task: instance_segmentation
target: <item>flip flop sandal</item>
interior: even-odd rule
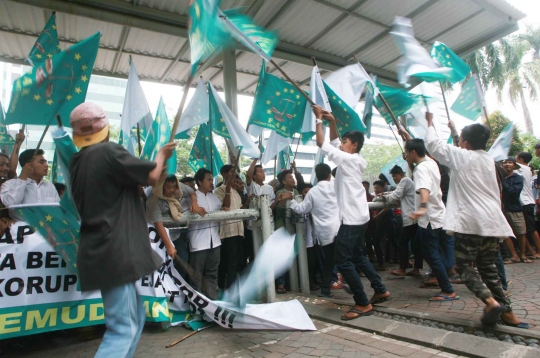
[[[505,266],[506,265],[512,264],[515,262],[512,260],[506,260],[508,261],[504,261]]]
[[[518,324],[513,324],[505,322],[502,318],[499,318],[497,322],[497,324],[503,325],[516,328],[524,329],[528,329],[530,328],[530,324],[522,322],[521,322]]]
[[[484,308],[484,312],[481,318],[481,323],[485,325],[492,325],[496,324],[498,319],[499,319],[501,313],[505,312],[505,308],[501,306],[494,308],[489,312],[487,312]]]
[[[418,277],[422,275],[420,273],[416,273],[408,272],[405,274],[407,276]]]
[[[363,312],[353,308],[350,308],[347,312],[347,313],[341,316],[341,320],[347,321],[361,317],[367,316],[371,316],[373,314],[373,310],[367,312]],[[353,313],[358,315],[351,317],[344,316],[348,313]]]
[[[520,259],[521,263],[532,263],[532,261],[526,258],[522,258]]]
[[[389,296],[385,297],[377,297],[373,296],[370,301],[371,304],[373,305],[382,303],[388,300],[391,296],[390,294]]]
[[[394,270],[390,270],[388,271],[387,272],[387,273],[395,276],[402,277],[406,276],[406,273],[401,273]]]
[[[449,296],[448,296],[440,293],[436,294],[428,300],[431,302],[442,302],[458,300],[461,298],[459,296],[453,297],[449,297]],[[441,299],[435,299],[433,298],[438,297],[443,298]]]

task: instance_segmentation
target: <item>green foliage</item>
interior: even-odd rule
[[[367,167],[365,171],[363,180],[366,180],[372,183],[377,180],[381,170],[384,166],[386,164],[402,152],[400,148],[397,144],[388,145],[378,144],[365,144],[362,149],[360,153],[368,163]],[[388,172],[383,174],[388,175]]]
[[[523,151],[525,151],[529,152],[533,155],[533,159],[532,160],[529,164],[533,166],[535,170],[540,168],[540,157],[536,157],[534,153],[535,153],[534,148],[535,144],[540,143],[540,138],[536,137],[535,136],[528,133],[525,133],[521,135],[521,142],[522,140],[524,146]]]
[[[487,146],[487,150],[489,150],[493,144],[496,139],[502,131],[511,121],[499,111],[494,111],[489,117],[489,122],[492,132],[491,137],[488,141]],[[513,135],[512,142],[509,153],[510,156],[514,156],[523,151],[524,151],[525,147],[523,140],[522,142],[521,134],[520,130],[515,126]]]

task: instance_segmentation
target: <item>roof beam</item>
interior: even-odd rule
[[[304,47],[310,47],[316,42],[323,38],[324,36],[328,35],[335,26],[347,18],[351,14],[355,12],[352,12],[369,0],[359,0],[347,9],[341,9],[342,13],[333,21],[329,24],[304,45]]]
[[[378,21],[363,15],[354,12],[356,9],[348,9],[327,1],[328,0],[312,0],[314,1],[327,6],[335,9],[347,14],[347,15],[355,17],[363,20],[370,23],[384,28],[388,30],[390,29],[390,26]],[[367,0],[363,2],[357,7],[359,7],[364,4]]]
[[[118,66],[128,38],[130,30],[130,27],[124,26],[123,28],[118,47],[118,50],[112,65],[111,70],[112,73],[116,73],[118,68]]]
[[[485,46],[497,40],[514,32],[519,30],[519,27],[517,23],[512,23],[503,28],[492,32],[489,34],[483,37],[475,43],[463,46],[464,47],[459,48],[455,51],[458,55],[463,56],[467,54]]]
[[[167,78],[180,60],[182,58],[189,48],[189,41],[185,41],[185,42],[177,54],[173,61],[168,67],[160,79],[160,82],[163,83]]]
[[[284,13],[292,6],[295,1],[296,0],[286,0],[286,1],[265,25],[265,28],[270,28],[281,16]]]

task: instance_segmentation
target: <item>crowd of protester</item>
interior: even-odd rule
[[[287,216],[289,199],[291,210],[305,218],[310,289],[325,298],[333,298],[333,291],[347,289],[353,296],[355,305],[341,317],[345,320],[372,314],[372,305],[387,300],[391,295],[378,272],[385,271],[392,275],[418,277],[420,287],[439,287],[440,291],[428,300],[437,302],[457,300],[463,284],[486,304],[483,324],[501,323],[522,328],[529,327],[512,313],[504,265],[530,262],[540,258],[540,248],[537,180],[531,167],[532,153],[524,152],[496,164],[484,150],[491,133],[481,124],[466,126],[459,137],[453,128],[454,146],[439,139],[432,125],[432,114],[426,113],[428,129],[425,139],[413,139],[402,127],[399,132],[406,138],[404,154],[407,168],[395,166],[373,183],[362,181],[367,163],[360,154],[364,141],[363,133],[351,130],[339,138],[332,114],[316,106],[313,110],[317,119],[316,142],[329,160],[337,166],[333,169],[324,162],[315,166],[316,184],[306,183],[294,164],[280,173],[267,185],[264,168],[254,159],[245,174],[245,180],[238,173],[234,158],[220,169],[222,181],[215,189],[212,173],[206,169],[199,169],[193,177],[178,178],[161,170],[159,178],[144,180],[133,177],[130,182],[145,187],[146,221],[154,226],[163,241],[167,254],[174,258],[177,270],[194,288],[213,300],[230,287],[254,259],[252,222],[248,220],[193,222],[181,230],[166,230],[164,223],[178,220],[188,211],[203,216],[212,211],[247,209],[253,196],[269,195],[272,213],[272,231],[293,223]],[[44,180],[48,173],[48,162],[42,150],[28,149],[18,154],[25,135],[19,132],[11,156],[0,153],[1,198],[0,225],[2,231],[14,221],[22,219],[9,209],[11,205],[59,202],[66,186]],[[289,286],[288,274],[276,278],[276,293],[285,294]],[[119,163],[138,172],[143,169],[122,154]],[[374,290],[373,297],[367,298],[360,276],[365,276]],[[82,190],[76,174],[72,173],[76,201]],[[321,121],[329,121],[330,142],[325,141]],[[381,208],[370,210],[367,202],[388,203]],[[430,271],[421,277],[425,261]],[[110,142],[111,150],[121,151],[120,147]],[[540,156],[540,143],[535,148],[535,155]],[[388,264],[398,264],[398,268],[390,269]],[[300,195],[303,201],[291,200]],[[22,168],[17,176],[17,163]],[[80,153],[92,153],[90,148]],[[81,201],[78,208],[85,208]]]

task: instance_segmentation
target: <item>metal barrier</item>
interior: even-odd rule
[[[177,221],[164,221],[163,224],[169,231],[177,231],[185,229],[189,223],[232,220],[252,220],[253,245],[255,256],[263,243],[270,237],[271,233],[272,212],[270,208],[270,204],[268,195],[262,195],[259,197],[252,197],[249,209],[241,209],[237,210],[208,212],[205,216],[201,217],[200,215],[188,212],[183,214],[181,218]],[[306,234],[306,222],[305,216],[294,213],[290,208],[291,200],[286,200],[286,210],[285,225],[289,232],[296,232],[295,248],[298,254],[289,270],[289,274],[291,291],[309,293],[310,291],[307,252],[305,236]],[[276,296],[274,271],[271,267],[272,263],[268,263],[269,267],[266,279],[268,283],[266,290],[266,299],[269,303],[274,302]],[[397,205],[391,205],[381,201],[368,203],[369,209],[380,209],[397,207]],[[293,199],[298,202],[302,202],[302,196],[298,195]]]

